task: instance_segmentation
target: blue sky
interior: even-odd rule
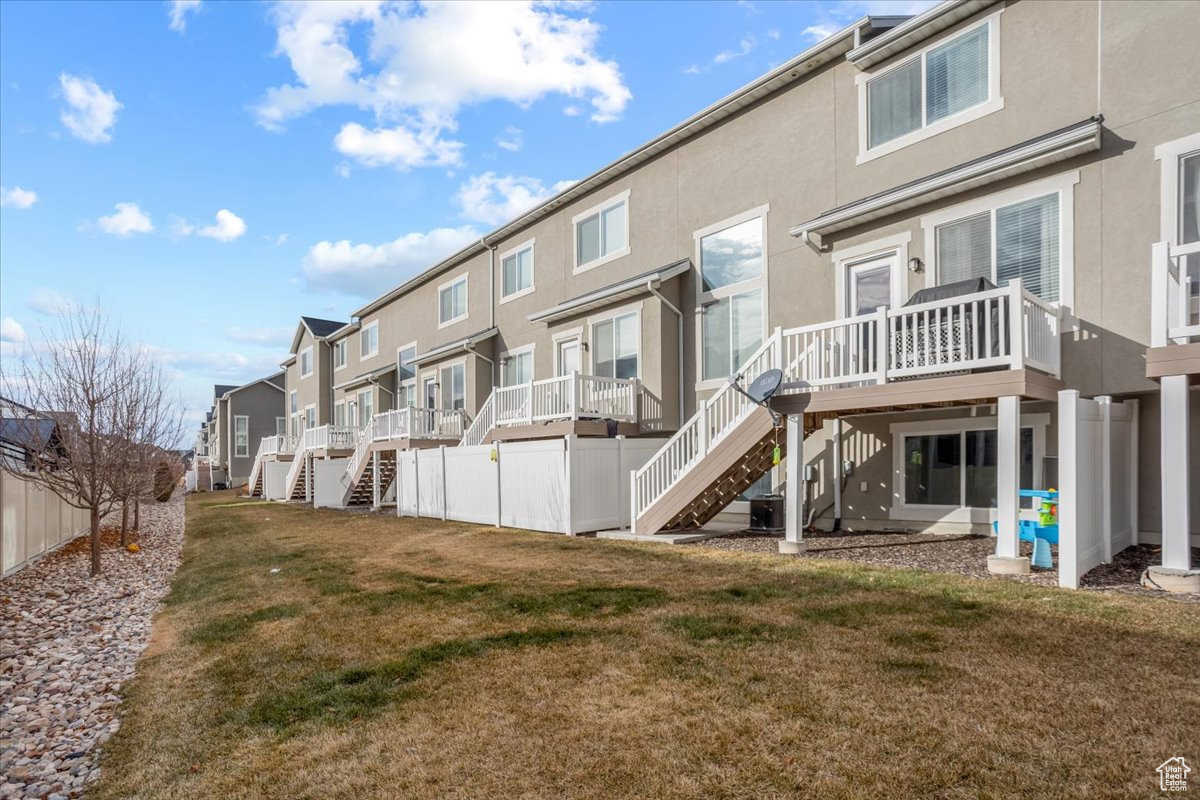
[[[382,5],[356,2],[299,5],[231,2],[52,3],[6,0],[0,7],[0,329],[4,359],[16,358],[64,302],[99,303],[131,337],[161,351],[196,420],[210,404],[212,383],[239,383],[270,373],[283,358],[299,314],[346,319],[350,311],[570,181],[584,176],[865,13],[912,13],[930,2],[797,2]]]

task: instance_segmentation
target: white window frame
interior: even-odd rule
[[[561,331],[552,335],[552,342],[554,349],[554,376],[562,376],[562,369],[560,348],[563,343],[574,339],[579,350],[579,370],[582,374],[585,370],[583,328],[577,327],[567,330]]]
[[[292,390],[289,395],[289,403],[288,408],[289,416],[300,414],[302,410],[299,405],[298,396],[298,390]]]
[[[503,386],[517,385],[517,384],[507,384],[506,371],[504,361],[513,357],[528,354],[530,355],[530,381],[536,380],[536,354],[535,352],[536,344],[532,343],[510,349],[501,354],[501,367],[500,371],[501,382]]]
[[[991,214],[992,234],[992,266],[994,283],[996,264],[995,211],[1000,208],[1054,193],[1058,193],[1059,219],[1059,301],[1052,303],[1063,310],[1062,322],[1065,330],[1074,330],[1074,232],[1075,226],[1074,203],[1074,188],[1080,179],[1079,171],[1075,170],[1005,190],[950,207],[922,217],[920,221],[925,242],[925,264],[933,286],[938,284],[938,265],[936,261],[936,227],[987,212]]]
[[[421,373],[419,384],[422,392],[420,399],[422,404],[420,407],[430,410],[437,408],[440,392],[440,386],[438,385],[439,377],[437,370]],[[429,400],[429,394],[428,389],[431,381],[433,385],[433,406],[426,405]]]
[[[348,337],[337,340],[332,344],[333,354],[333,368],[335,372],[342,370],[348,366]],[[339,365],[339,355],[340,354],[341,362]]]
[[[234,447],[234,458],[246,458],[250,457],[250,419],[248,415],[234,415],[233,419],[234,421],[232,436]],[[237,428],[239,420],[245,420],[245,442],[243,446],[239,446],[237,440]]]
[[[419,383],[419,379],[418,370],[414,364],[411,368],[413,374],[411,378],[401,380],[400,375],[403,368],[400,358],[402,353],[406,350],[412,349],[414,357],[417,353],[417,342],[413,341],[400,346],[396,350],[397,382],[397,388],[403,388],[408,392],[416,389]],[[400,407],[397,401],[397,408],[401,408]],[[414,407],[418,404],[413,403]]]
[[[696,296],[695,329],[695,365],[697,380],[695,386],[698,391],[714,390],[727,383],[728,377],[703,380],[703,314],[706,307],[726,298],[752,291],[757,288],[761,288],[763,307],[762,316],[763,322],[762,341],[766,341],[769,328],[769,288],[768,225],[769,204],[764,204],[705,227],[693,232]],[[703,238],[756,218],[760,218],[762,226],[762,271],[760,277],[705,292],[703,286],[701,243]]]
[[[438,328],[441,329],[465,320],[469,317],[469,272],[464,272],[458,276],[439,285],[436,298],[439,323]],[[441,300],[442,292],[446,289],[454,286],[461,282],[464,286],[464,314],[447,320],[441,320],[442,305]]]
[[[597,267],[630,254],[632,233],[630,229],[630,189],[626,190],[572,217],[571,223],[572,229],[572,252],[573,274],[578,274]],[[582,264],[578,262],[579,253],[578,246],[578,233],[579,223],[593,216],[600,214],[621,202],[624,202],[624,220],[626,235],[625,247],[610,253],[602,255],[596,259]],[[603,240],[603,231],[601,231],[601,243]]]
[[[423,393],[429,379],[434,380],[435,392],[435,409],[447,410],[445,404],[446,390],[441,383],[441,374],[443,369],[451,369],[461,366],[463,371],[464,395],[463,399],[464,405],[463,411],[467,411],[469,395],[467,361],[466,357],[440,363],[423,373],[421,377],[421,385]]]
[[[635,315],[638,333],[637,338],[637,371],[634,378],[641,381],[643,375],[643,360],[644,354],[642,320],[642,302],[634,303],[588,318],[586,324],[588,336],[588,374],[597,375],[595,360],[597,350],[595,328],[599,325],[631,314]]]
[[[306,430],[319,427],[319,417],[317,413],[315,404],[310,404],[304,407],[303,416]],[[308,413],[311,409],[313,423],[310,427],[308,424]]]
[[[904,463],[904,440],[906,436],[923,435],[958,434],[963,438],[967,432],[983,430],[996,430],[997,416],[981,416],[892,423],[889,430],[892,436],[893,468],[891,489],[892,497],[888,511],[889,519],[900,520],[953,522],[958,523],[991,523],[997,519],[997,509],[955,505],[907,504],[904,499],[906,495]],[[1041,485],[1043,474],[1043,461],[1046,455],[1047,429],[1050,423],[1050,413],[1021,413],[1017,430],[1030,427],[1033,432],[1033,480],[1035,486]],[[965,499],[965,465],[960,465],[959,498]],[[959,454],[965,456],[965,437]]]
[[[1180,160],[1184,156],[1200,150],[1200,132],[1155,146],[1154,158],[1160,162],[1161,175],[1160,182],[1160,229],[1159,240],[1174,245],[1179,244],[1179,234]]]
[[[346,424],[356,429],[361,429],[369,422],[376,412],[374,399],[374,387],[369,387],[358,391],[354,395],[356,406],[356,418]],[[363,401],[364,396],[370,399],[370,407],[371,417],[364,422],[358,418],[366,404]]]
[[[908,296],[908,254],[912,236],[911,232],[907,231],[861,244],[834,250],[831,255],[835,266],[835,299],[837,310],[837,319],[844,319],[849,317],[849,275],[851,267],[894,254],[895,261],[892,268],[891,281],[891,308],[898,308]]]
[[[497,261],[499,268],[499,283],[501,290],[501,297],[498,304],[503,304],[534,292],[536,285],[536,263],[535,238],[531,238],[499,255]],[[504,261],[508,258],[516,256],[528,248],[530,252],[530,286],[508,294],[504,294]]]
[[[287,417],[280,417],[278,416],[275,418],[276,422],[275,430],[277,436],[287,436],[288,422]]]
[[[334,405],[334,410],[333,421],[335,425],[342,425],[346,424],[347,416],[347,403],[346,399],[338,400]],[[338,423],[339,416],[343,422]]]
[[[1000,17],[1004,9],[1001,4],[979,21],[951,34],[937,39],[916,52],[881,69],[857,74],[859,138],[856,165],[862,164],[1004,109],[1000,77]],[[926,110],[926,57],[928,52],[972,32],[982,26],[989,27],[988,68],[989,93],[987,100],[930,124],[925,124]],[[868,83],[909,64],[916,59],[921,59],[922,126],[916,130],[869,149]]]
[[[301,379],[305,379],[313,375],[315,369],[315,365],[313,357],[314,347],[310,346],[301,350],[298,357],[298,364],[300,371],[300,375]],[[307,372],[304,371],[305,356],[306,354],[309,368]]]
[[[375,320],[368,324],[360,327],[359,335],[360,339],[360,361],[378,355],[379,351],[379,333],[378,335],[379,320]],[[365,334],[369,331],[373,332],[374,345],[373,349],[368,352],[363,352],[363,347],[368,338]]]

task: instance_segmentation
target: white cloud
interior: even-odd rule
[[[182,34],[186,31],[187,19],[188,15],[192,13],[198,12],[201,6],[201,0],[171,0],[169,11],[169,29]]]
[[[311,247],[303,262],[302,273],[310,288],[368,297],[376,296],[443,259],[481,234],[470,225],[457,228],[440,228],[424,233],[411,233],[381,245],[353,244],[346,240],[336,242],[322,241]]]
[[[227,209],[221,209],[216,214],[216,224],[204,227],[198,230],[198,235],[215,239],[222,242],[228,243],[242,236],[246,231],[247,227],[243,219]]]
[[[371,167],[458,164],[462,144],[444,137],[456,128],[456,115],[463,106],[499,100],[525,107],[549,95],[563,95],[578,112],[580,103],[590,104],[592,121],[603,123],[619,118],[631,98],[617,64],[597,53],[601,27],[587,16],[587,5],[545,2],[375,3],[358,0],[336,3],[277,3],[271,12],[277,33],[277,54],[288,57],[296,78],[293,83],[268,89],[255,111],[258,124],[277,131],[292,119],[324,106],[348,105],[372,112],[375,119],[373,130],[354,122],[342,127],[336,143],[339,151]],[[352,44],[352,35],[366,39],[361,61]]]
[[[335,166],[335,173],[343,178],[349,178],[351,174],[352,170],[349,162],[344,161]]]
[[[0,186],[0,206],[7,206],[22,209],[26,209],[30,207],[37,201],[38,196],[36,192],[29,190],[25,190],[17,186],[10,189]]]
[[[169,230],[172,236],[181,237],[192,235],[196,231],[196,226],[184,218],[177,215],[172,215],[172,221]]]
[[[936,4],[940,0],[836,0],[817,4],[818,12],[818,20],[816,24],[806,27],[801,33],[802,37],[814,43],[829,37],[855,20],[864,16],[912,16],[923,12]]]
[[[781,36],[780,30],[772,28],[767,31],[767,37],[772,40],[779,40]]]
[[[111,141],[111,129],[115,125],[117,112],[123,107],[112,92],[106,91],[90,78],[64,73],[60,74],[59,80],[66,106],[60,111],[60,120],[76,138],[92,143],[102,143]]]
[[[496,144],[501,148],[511,152],[519,151],[523,146],[523,133],[521,129],[515,126],[510,125],[505,128],[501,135],[496,138]]]
[[[79,305],[75,299],[54,289],[41,288],[34,291],[27,303],[30,309],[47,316],[55,316]]]
[[[150,217],[141,210],[137,203],[130,202],[116,203],[116,213],[106,217],[102,216],[96,221],[95,225],[105,232],[116,236],[127,237],[135,233],[148,233],[154,230]]]
[[[276,236],[272,239],[272,237],[266,237],[268,240],[273,242],[273,246],[278,247],[282,245],[287,242],[288,238],[288,233],[283,233]]]
[[[743,57],[752,52],[757,45],[757,39],[752,35],[748,34],[740,40],[738,49],[734,50],[725,50],[717,54],[713,59],[713,63],[718,64],[722,64],[735,59]]]
[[[551,187],[545,187],[539,179],[521,176],[499,176],[492,172],[470,177],[460,188],[457,197],[463,217],[470,220],[495,225],[516,217],[571,185],[570,181],[559,182]]]
[[[284,347],[289,343],[295,327],[265,328],[250,328],[232,327],[225,331],[227,338],[239,343],[269,345]]]
[[[14,344],[20,344],[26,341],[27,337],[24,329],[15,319],[9,316],[0,319],[0,342],[4,342]]]
[[[814,42],[820,41],[831,36],[841,29],[837,26],[832,24],[819,24],[806,27],[802,32],[802,36]]]
[[[446,140],[440,137],[441,130],[435,126],[416,131],[403,126],[369,130],[357,123],[346,123],[335,137],[335,146],[339,152],[354,159],[365,166],[374,167],[389,165],[404,169],[415,166],[435,166],[456,165],[461,163],[462,142]]]

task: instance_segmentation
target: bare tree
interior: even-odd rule
[[[20,402],[37,412],[30,425],[48,417],[56,421],[61,446],[34,452],[30,471],[8,462],[2,466],[62,498],[66,503],[90,511],[91,575],[100,573],[101,521],[132,495],[131,485],[137,485],[139,471],[148,473],[143,448],[175,446],[168,438],[179,435],[178,404],[169,394],[161,367],[146,353],[129,346],[99,310],[76,308],[62,312],[42,342],[32,345],[17,363],[17,375],[4,381]]]

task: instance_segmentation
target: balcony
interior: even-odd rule
[[[410,407],[378,413],[372,419],[370,429],[370,441],[375,442],[402,440],[443,440],[456,441],[461,438],[466,427],[466,415],[462,410],[429,409]]]
[[[304,431],[300,441],[299,449],[305,452],[324,450],[353,450],[359,435],[359,430],[353,426],[322,425]]]
[[[1152,246],[1152,282],[1151,347],[1161,347],[1173,344],[1187,344],[1200,340],[1200,242],[1178,245],[1161,242]]]
[[[274,435],[261,438],[258,457],[277,457],[281,455],[291,455],[295,453],[298,443],[297,437]]]

